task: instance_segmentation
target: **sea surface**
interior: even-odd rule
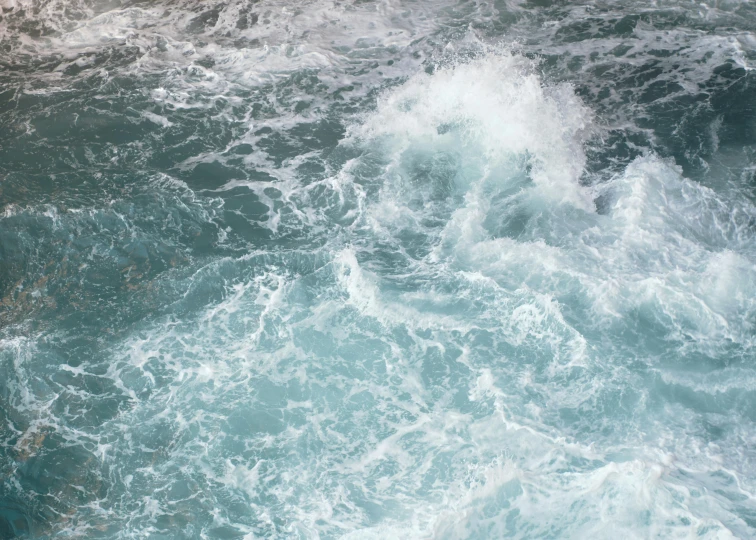
[[[69,539],[723,539],[756,537],[756,5],[740,0],[574,1],[530,0],[0,0],[0,538]]]

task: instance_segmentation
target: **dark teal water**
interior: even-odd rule
[[[104,0],[0,0],[0,538],[350,538],[751,538],[756,533],[756,7],[744,1],[570,2]]]

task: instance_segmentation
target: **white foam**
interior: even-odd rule
[[[377,7],[356,2],[301,2],[295,9],[280,0],[264,0],[251,6],[244,3],[201,2],[190,0],[121,7],[110,5],[78,5],[74,18],[69,18],[66,2],[54,0],[36,8],[30,0],[21,0],[13,5],[24,8],[38,20],[58,32],[42,42],[24,39],[24,48],[74,59],[78,54],[91,52],[104,46],[125,44],[139,48],[141,56],[135,67],[142,73],[192,65],[193,69],[208,72],[193,62],[205,57],[213,57],[215,65],[209,73],[220,73],[237,83],[257,84],[296,70],[324,68],[356,59],[370,50],[395,50],[409,46],[418,36],[430,33],[436,26],[432,12],[442,6],[420,3],[412,7],[413,17],[407,17],[403,7],[392,2],[383,2]],[[238,25],[239,20],[250,18],[246,28]],[[17,33],[16,38],[23,38],[23,34]]]
[[[517,158],[526,157],[532,169],[530,175],[540,195],[555,203],[569,203],[587,211],[593,211],[593,204],[588,194],[579,184],[585,161],[583,144],[590,131],[591,115],[567,86],[550,87],[543,84],[534,69],[534,65],[523,57],[503,52],[485,55],[473,61],[440,68],[432,74],[420,73],[399,88],[389,92],[379,100],[377,111],[369,116],[365,122],[353,130],[353,135],[365,139],[387,139],[397,153],[418,144],[453,148],[467,156],[480,156],[482,171],[491,171]],[[471,180],[477,184],[481,182],[479,178]],[[491,180],[507,182],[507,178]]]

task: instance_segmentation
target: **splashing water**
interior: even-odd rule
[[[0,537],[51,538],[748,538],[756,531],[756,225],[753,61],[756,56],[756,10],[747,2],[494,2],[376,2],[3,0],[0,27]]]

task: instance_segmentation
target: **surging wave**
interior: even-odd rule
[[[538,61],[492,46],[436,64],[387,60],[433,45],[433,29],[388,3],[373,7],[388,21],[376,33],[412,28],[427,44],[392,43],[352,48],[315,66],[279,50],[288,67],[262,63],[263,77],[234,81],[233,56],[242,70],[252,53],[225,48],[224,31],[249,39],[237,4],[196,12],[185,2],[157,30],[146,25],[163,13],[142,6],[93,15],[88,25],[134,26],[125,40],[152,39],[197,20],[196,33],[212,43],[145,47],[125,72],[145,84],[137,89],[120,80],[80,98],[108,97],[62,132],[22,107],[12,118],[29,120],[28,138],[63,148],[51,169],[20,169],[6,180],[0,239],[10,262],[4,290],[0,358],[3,422],[3,514],[38,536],[135,538],[153,535],[196,537],[496,538],[501,537],[744,537],[752,531],[754,469],[746,451],[752,439],[754,326],[756,321],[756,209],[746,196],[702,186],[650,149],[603,174],[591,169],[591,152],[608,132],[571,84],[550,82]],[[328,37],[327,8],[309,4],[288,19]],[[102,124],[139,127],[103,144]],[[341,19],[364,29],[368,16],[357,5]],[[377,71],[390,68],[401,74],[376,92]],[[88,39],[86,23],[57,39]],[[187,67],[154,78],[160,61]],[[51,101],[53,119],[68,109]],[[81,148],[64,140],[86,135]],[[253,11],[263,23],[265,4]]]

